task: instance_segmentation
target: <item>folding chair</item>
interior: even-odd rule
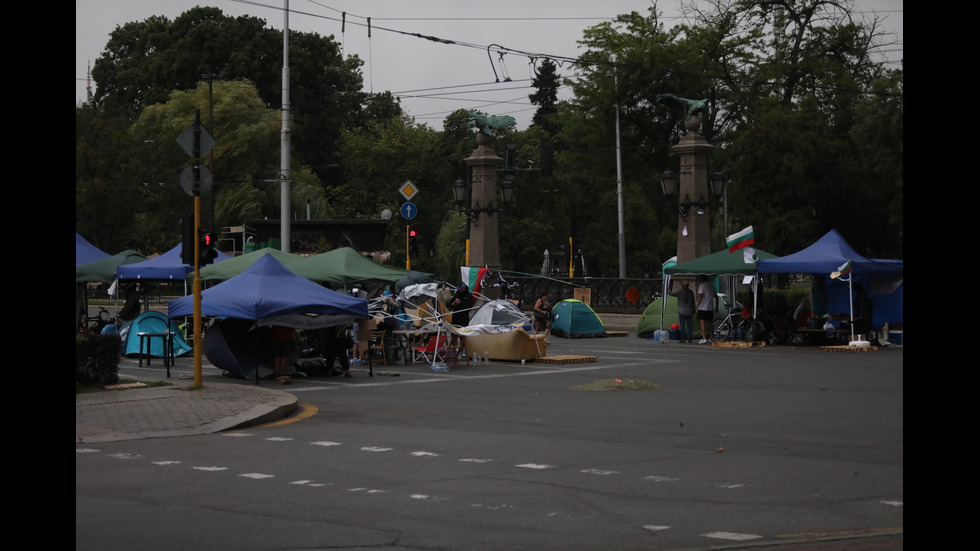
[[[373,368],[373,362],[375,358],[380,358],[382,366],[387,367],[387,356],[385,348],[385,341],[386,333],[382,330],[378,330],[376,331],[371,331],[368,349],[368,357],[369,365]]]
[[[434,363],[436,359],[436,353],[444,347],[447,336],[446,334],[440,334],[436,337],[430,337],[426,344],[422,346],[417,346],[413,347],[413,362],[423,361],[430,363]]]

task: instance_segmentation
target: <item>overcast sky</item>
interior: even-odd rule
[[[289,0],[289,30],[336,37],[347,55],[357,54],[364,62],[363,73],[366,92],[391,91],[401,98],[404,109],[418,121],[439,129],[444,116],[457,109],[476,109],[492,115],[510,114],[518,120],[518,129],[526,129],[536,108],[528,100],[532,75],[528,57],[508,53],[501,61],[495,47],[566,58],[578,57],[583,29],[632,10],[644,13],[653,3],[646,0],[500,0],[476,2],[472,0]],[[195,5],[215,6],[228,16],[247,15],[264,19],[269,27],[283,29],[285,0],[76,0],[76,105],[85,101],[87,86],[98,87],[87,79],[89,67],[99,57],[115,27],[160,14],[172,20]],[[903,57],[903,0],[856,0],[859,11],[875,11],[884,21],[884,30],[894,33],[886,55],[895,62]],[[680,0],[659,0],[658,7],[667,23],[678,20]],[[559,67],[559,75],[568,76],[572,70],[566,65]],[[570,94],[564,89],[559,98],[566,99]]]

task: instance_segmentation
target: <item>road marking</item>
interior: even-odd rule
[[[414,452],[410,452],[410,456],[411,455],[419,457],[436,457],[440,455],[440,454],[432,452],[420,451],[416,451]]]
[[[595,469],[585,469],[579,472],[600,475],[607,475],[618,474],[618,471],[607,470]]]
[[[342,444],[338,442],[326,441],[319,441],[317,442],[312,442],[312,445],[322,446],[326,447],[333,446],[338,446]]]
[[[372,447],[361,447],[360,449],[363,451],[380,452],[385,452],[390,451],[394,448]]]
[[[522,464],[516,465],[517,467],[533,469],[545,469],[556,468],[552,465],[540,464],[526,463],[528,464]]]
[[[722,539],[736,541],[744,541],[761,538],[762,536],[758,535],[727,532],[712,532],[704,534],[702,536],[717,539]]]
[[[227,470],[227,468],[225,467],[205,467],[201,466],[203,467],[193,467],[193,469],[197,470],[210,471],[214,472]]]
[[[273,478],[276,476],[271,474],[257,473],[246,473],[238,476],[247,478],[258,479]]]
[[[649,525],[643,525],[642,528],[652,532],[664,530],[671,528],[669,526]]]

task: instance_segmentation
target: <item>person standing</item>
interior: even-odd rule
[[[686,281],[682,281],[678,289],[667,294],[677,298],[677,309],[680,325],[680,343],[689,343],[693,342],[693,319],[695,307],[695,295],[690,289],[690,284]]]
[[[294,329],[289,327],[273,325],[270,329],[271,336],[274,342],[275,351],[274,356],[275,377],[281,384],[289,384],[292,380],[288,373],[290,372],[289,365],[289,358],[292,351],[292,344],[294,337]]]
[[[698,344],[705,344],[709,342],[707,329],[714,317],[714,312],[717,308],[717,296],[713,286],[705,274],[699,277],[700,282],[697,295],[697,316],[699,321],[701,332],[701,339]]]
[[[451,324],[455,326],[466,326],[469,324],[470,312],[474,304],[474,298],[465,283],[458,287],[449,302],[449,307],[452,311]],[[450,347],[463,348],[463,338],[453,333],[450,342]]]
[[[550,302],[550,295],[548,291],[544,291],[536,301],[533,309],[534,325],[535,332],[542,332],[545,334],[546,344],[551,344],[550,339],[550,324],[551,310],[552,306]]]

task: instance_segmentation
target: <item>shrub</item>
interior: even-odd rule
[[[76,393],[79,386],[92,385],[102,386],[118,383],[118,369],[121,346],[121,338],[117,335],[76,335]]]

